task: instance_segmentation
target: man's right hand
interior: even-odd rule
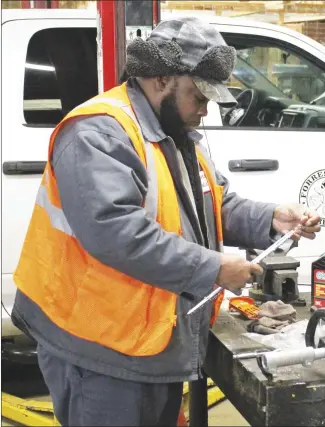
[[[263,271],[262,267],[257,264],[252,264],[241,256],[230,254],[221,254],[221,264],[218,276],[217,275],[216,283],[226,289],[231,290],[236,290],[245,287],[246,283],[251,280],[253,274],[261,275]]]

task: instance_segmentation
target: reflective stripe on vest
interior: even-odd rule
[[[67,234],[72,237],[75,236],[62,210],[63,209],[58,208],[51,203],[48,197],[47,190],[45,186],[41,185],[38,191],[36,202],[37,205],[45,209],[49,217],[52,227]]]
[[[19,289],[40,307],[52,322],[65,331],[78,337],[111,348],[124,354],[135,356],[149,356],[162,352],[169,343],[175,323],[177,295],[173,293],[139,281],[101,263],[86,252],[75,237],[62,210],[60,198],[55,175],[50,162],[56,135],[64,123],[73,118],[101,114],[107,114],[117,120],[127,133],[136,151],[147,170],[149,185],[144,206],[147,215],[159,222],[165,231],[181,234],[181,220],[176,190],[165,158],[158,143],[145,143],[128,98],[126,85],[122,85],[78,107],[63,120],[54,131],[51,138],[47,164],[18,266],[14,275],[15,282]],[[221,223],[222,188],[216,185],[215,178],[211,175],[207,176],[213,197],[217,223]],[[205,171],[209,168],[202,154],[200,164]],[[216,309],[222,300],[221,295],[215,305]],[[218,233],[218,241],[223,240]]]

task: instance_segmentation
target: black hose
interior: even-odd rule
[[[5,306],[2,300],[1,303],[1,304],[4,310],[7,314],[9,317],[10,319],[11,317],[11,316]]]
[[[307,347],[310,347],[317,348],[315,342],[315,332],[320,320],[323,319],[325,322],[325,309],[319,309],[314,312],[309,321],[306,329],[305,338],[305,342]]]

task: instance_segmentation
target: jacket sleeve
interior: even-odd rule
[[[52,161],[57,181],[63,211],[76,238],[87,252],[102,263],[120,271],[134,278],[178,294],[185,292],[199,298],[203,297],[212,290],[219,270],[220,262],[220,254],[190,242],[178,235],[164,231],[158,223],[146,217],[142,205],[146,195],[148,183],[146,170],[134,149],[126,133],[114,119],[106,116],[98,116],[89,118],[76,119],[65,126],[56,137]]]
[[[222,208],[223,231],[224,245],[229,246],[241,247],[247,249],[265,249],[274,242],[275,233],[272,227],[272,223],[273,215],[276,204],[270,203],[257,202],[242,198],[237,194],[233,192],[229,192],[229,181],[222,175],[216,171],[217,182],[224,187],[224,196]]]

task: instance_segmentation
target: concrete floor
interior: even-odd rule
[[[228,400],[224,400],[209,410],[209,427],[226,426],[238,427],[245,426],[250,426],[247,422],[235,408],[231,404]],[[3,427],[8,426],[19,426],[19,424],[12,422],[8,420],[3,419],[1,424]]]
[[[236,409],[228,400],[224,400],[209,410],[209,426],[213,427],[218,426],[231,426],[236,427],[247,426],[251,426],[241,415]]]

